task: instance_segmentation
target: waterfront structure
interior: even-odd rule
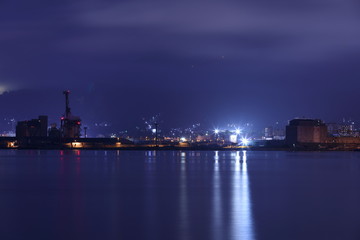
[[[48,132],[48,137],[52,139],[60,139],[61,135],[61,133],[59,129],[57,127],[56,123],[52,123],[54,124],[51,124],[49,129]]]
[[[270,127],[266,127],[264,130],[264,138],[267,139],[273,139],[274,135],[274,130],[272,126],[268,126]]]
[[[25,121],[20,121],[17,123],[16,130],[16,137],[18,138],[31,137],[47,137],[48,120],[47,116],[42,115],[38,117],[38,119],[27,120]]]
[[[81,121],[80,117],[74,116],[72,115],[71,110],[69,104],[69,96],[70,92],[69,90],[62,92],[65,96],[65,113],[63,117],[61,119],[61,128],[60,126],[61,132],[61,136],[64,138],[78,138],[80,137],[81,125]]]
[[[352,120],[346,121],[344,119],[342,123],[327,123],[328,128],[328,132],[331,136],[338,137],[354,137],[359,136],[359,132],[355,129],[355,122],[351,121]]]
[[[340,124],[331,122],[332,123],[326,123],[328,128],[328,134],[331,136],[338,137],[340,136],[340,132],[341,126]]]
[[[328,134],[327,130],[327,126],[321,120],[317,119],[294,119],[290,121],[289,120],[289,124],[286,128],[286,141],[289,146],[295,147],[301,145],[325,143],[327,140]]]

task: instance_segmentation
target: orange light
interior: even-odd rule
[[[71,147],[76,148],[82,148],[83,147],[83,143],[79,142],[72,142],[71,145]]]

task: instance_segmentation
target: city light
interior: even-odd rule
[[[235,135],[230,135],[229,139],[231,143],[232,142],[233,143],[237,143],[237,137],[239,136]]]
[[[8,147],[11,148],[15,148],[15,146],[16,142],[8,142]]]
[[[241,144],[244,146],[248,146],[250,143],[250,139],[246,138],[242,138],[241,140]]]
[[[83,147],[83,143],[74,141],[74,142],[71,143],[71,147],[74,148],[82,148]]]
[[[241,134],[241,129],[237,128],[235,131],[235,132],[237,135]]]
[[[220,130],[219,129],[215,129],[214,132],[215,134],[219,134]]]

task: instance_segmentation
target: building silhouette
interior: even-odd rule
[[[71,110],[69,104],[69,96],[70,92],[69,90],[62,92],[65,96],[65,113],[63,117],[61,117],[61,128],[60,126],[61,132],[61,136],[64,138],[78,138],[80,137],[81,125],[81,121],[80,117],[72,115]]]
[[[17,123],[16,130],[16,137],[18,138],[31,137],[47,137],[48,120],[47,116],[42,115],[38,117],[38,119],[27,120],[25,121],[20,121]]]
[[[286,128],[286,141],[289,146],[295,146],[307,144],[313,144],[326,143],[328,135],[327,126],[321,120],[317,119],[294,119],[290,121],[289,120],[289,124]]]

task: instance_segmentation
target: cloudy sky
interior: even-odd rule
[[[64,112],[62,90],[70,88],[73,113],[81,116],[84,121],[111,121],[124,128],[131,127],[138,119],[160,113],[170,126],[183,126],[196,122],[219,124],[231,122],[253,122],[259,126],[270,125],[277,121],[286,121],[294,117],[315,117],[330,121],[340,120],[344,117],[360,120],[360,112],[357,106],[360,89],[360,2],[353,0],[304,0],[298,1],[272,0],[214,1],[210,0],[156,1],[75,0],[49,1],[5,0],[0,2],[0,92],[9,91],[0,96],[1,116],[13,116],[20,120],[46,114],[55,119]]]

